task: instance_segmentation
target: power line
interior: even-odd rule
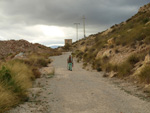
[[[78,42],[78,25],[80,25],[80,23],[74,23],[76,26],[76,39]]]
[[[84,39],[86,37],[85,32],[85,19],[86,19],[84,15],[83,16],[82,20],[83,18],[83,33]]]

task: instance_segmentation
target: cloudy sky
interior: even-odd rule
[[[61,45],[64,43],[64,39],[68,39],[72,38],[74,42],[76,39],[76,31],[74,23],[80,23],[79,28],[79,39],[83,38],[83,19],[82,21],[83,14],[86,18],[85,22],[86,24],[86,36],[105,30],[113,25],[124,21],[132,16],[137,13],[139,8],[144,5],[150,2],[150,0],[0,0],[0,40],[8,40],[13,39],[17,40],[20,39],[24,39],[34,43],[39,43],[43,44],[47,46],[56,45]]]

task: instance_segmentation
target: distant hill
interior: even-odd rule
[[[52,53],[52,54],[56,51],[52,49],[43,45],[36,43],[34,44],[29,42],[25,40],[9,40],[7,41],[0,41],[0,59],[3,59],[8,56],[17,54],[21,52],[25,53],[29,52],[28,53],[34,52],[33,53],[35,52],[36,53]]]
[[[53,46],[49,46],[54,49],[62,46],[58,45],[55,45]]]

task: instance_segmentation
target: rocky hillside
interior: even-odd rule
[[[29,43],[28,41],[22,40],[11,40],[7,41],[0,41],[0,59],[3,59],[9,56],[13,56],[21,52],[24,53],[32,53],[30,52],[35,53],[33,52],[40,53],[49,53],[54,54],[56,51],[48,47],[46,47],[42,45],[37,43],[35,44]]]
[[[62,53],[55,50],[45,46],[38,44],[33,44],[28,42],[24,40],[20,40],[16,41],[14,40],[10,40],[8,41],[0,41],[0,113],[4,113],[11,108],[17,106],[17,105],[22,103],[28,101],[28,89],[31,88],[33,83],[36,78],[40,78],[42,74],[41,72],[41,68],[43,67],[47,67],[52,61],[49,57],[53,55],[59,55]],[[52,75],[54,74],[54,70],[53,72],[47,71],[50,73],[46,73]]]
[[[98,71],[105,70],[103,71],[109,72],[105,75],[113,77],[116,76],[122,78],[129,78],[135,81],[137,81],[143,83],[150,83],[150,75],[147,73],[150,73],[150,54],[149,56],[150,48],[150,3],[140,8],[137,14],[136,14],[126,21],[115,25],[103,32],[92,35],[73,44],[72,47],[74,54],[78,59],[78,61],[83,61],[83,67],[89,69],[89,65],[90,66]]]

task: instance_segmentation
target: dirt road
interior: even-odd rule
[[[73,68],[73,71],[68,71],[67,68],[66,60],[69,54],[70,53],[68,53],[61,56],[59,56],[53,57],[54,60],[53,65],[55,68],[55,76],[52,78],[43,77],[37,80],[35,84],[34,93],[35,91],[36,98],[34,98],[34,101],[28,102],[10,111],[10,113],[65,113],[150,113],[150,103],[149,103],[131,95],[126,93],[118,87],[117,87],[113,84],[107,79],[102,77],[102,73],[95,72],[91,72],[84,70],[83,70],[81,65],[75,62],[75,64]]]

